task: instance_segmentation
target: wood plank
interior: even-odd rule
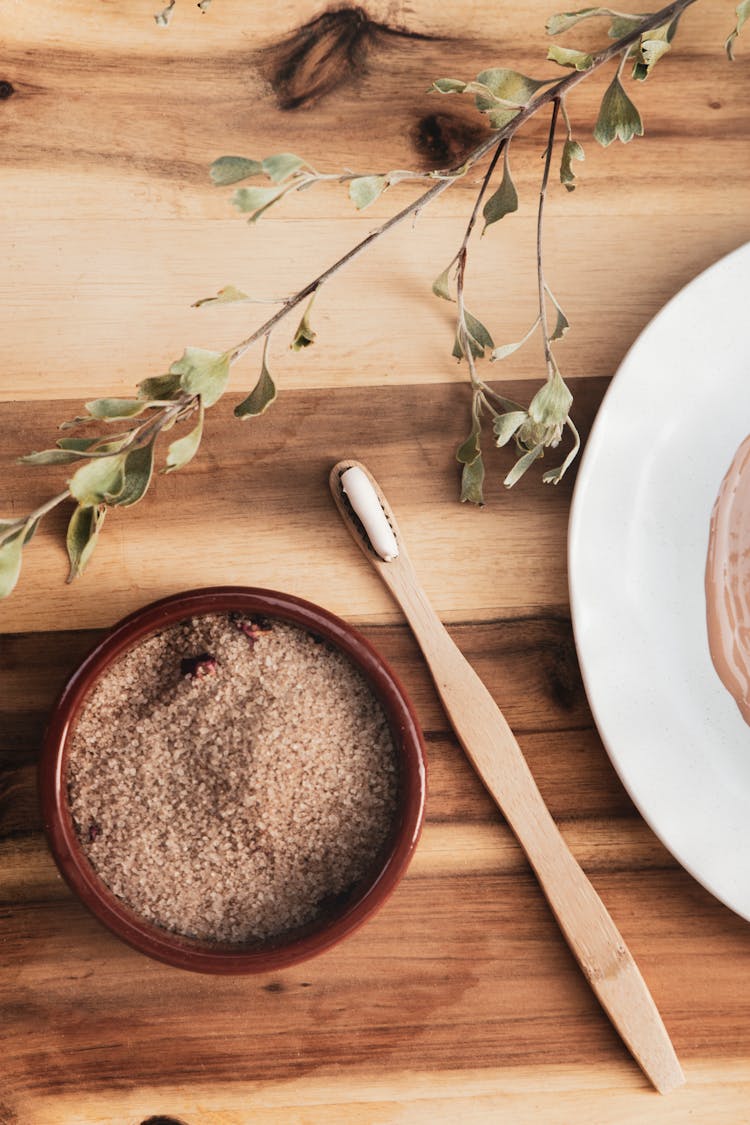
[[[689,1086],[675,1098],[657,1099],[625,1064],[608,1066],[560,1065],[545,1067],[543,1080],[531,1077],[523,1066],[446,1071],[437,1076],[432,1072],[397,1071],[385,1081],[378,1070],[351,1078],[309,1076],[296,1081],[234,1083],[218,1096],[211,1085],[197,1085],[186,1095],[182,1087],[101,1091],[86,1113],[75,1095],[33,1098],[32,1106],[36,1125],[59,1125],[63,1113],[67,1125],[121,1125],[124,1120],[136,1122],[157,1113],[175,1115],[192,1125],[246,1125],[249,1112],[257,1125],[420,1125],[426,1121],[439,1125],[453,1125],[458,1120],[474,1125],[496,1120],[512,1121],[514,1125],[560,1125],[561,1120],[575,1120],[583,1125],[600,1125],[604,1121],[630,1125],[646,1120],[654,1125],[683,1125],[688,1116],[720,1125],[737,1125],[737,1109],[750,1095],[747,1071],[743,1064],[691,1064],[687,1070]]]
[[[255,229],[230,216],[229,192],[212,190],[205,175],[209,161],[226,150],[262,155],[283,145],[331,168],[435,165],[477,138],[477,116],[457,101],[422,93],[445,68],[471,75],[496,57],[535,72],[547,46],[542,28],[548,9],[530,2],[499,18],[490,4],[473,5],[470,24],[435,16],[434,4],[375,5],[370,18],[397,30],[361,25],[358,42],[367,45],[366,61],[352,74],[345,51],[346,34],[331,32],[336,80],[329,92],[301,110],[282,110],[267,75],[275,44],[321,15],[314,4],[259,5],[249,44],[242,31],[247,19],[239,0],[221,0],[205,18],[182,0],[169,32],[154,27],[149,2],[125,13],[117,6],[35,4],[33,18],[18,4],[4,26],[7,42],[2,76],[15,91],[0,102],[7,154],[0,175],[7,219],[1,235],[9,262],[0,282],[2,303],[15,307],[0,341],[0,396],[34,398],[128,392],[137,379],[157,372],[191,343],[221,347],[238,339],[261,312],[241,309],[198,313],[189,304],[231,281],[261,295],[285,294],[306,281],[412,195],[404,185],[358,217],[340,189],[325,186],[294,199]],[[674,54],[638,94],[649,131],[643,141],[602,151],[590,142],[576,193],[549,191],[548,275],[576,330],[560,347],[560,359],[573,370],[610,375],[638,331],[674,290],[719,256],[750,237],[750,220],[742,203],[750,166],[743,70],[724,63],[720,48],[730,17],[718,0],[703,0],[684,16]],[[291,357],[279,333],[276,361],[283,383],[292,387],[450,380],[450,309],[431,298],[428,284],[455,252],[477,183],[472,176],[422,216],[415,232],[397,234],[321,296],[316,312],[320,340],[309,356]],[[533,213],[545,124],[534,122],[514,145],[513,167],[521,195],[521,212],[473,248],[469,296],[501,339],[516,339],[534,317]],[[602,85],[598,78],[570,96],[582,138],[589,135]],[[540,351],[531,345],[512,360],[514,377],[538,378]],[[252,380],[255,356],[238,371],[236,387]],[[389,128],[370,128],[374,106]],[[704,137],[711,136],[711,161],[704,159]],[[576,41],[602,35],[583,28]],[[498,258],[504,283],[498,300]],[[694,167],[702,171],[682,189]]]
[[[567,601],[565,559],[558,546],[564,538],[573,473],[554,489],[526,477],[509,495],[500,483],[513,458],[509,450],[496,452],[484,510],[457,504],[458,468],[453,455],[468,426],[468,392],[464,385],[440,385],[430,388],[372,388],[364,401],[359,390],[288,392],[261,418],[242,424],[230,415],[234,397],[208,414],[203,453],[182,472],[156,479],[154,493],[136,508],[112,514],[85,579],[65,587],[64,514],[56,511],[31,545],[22,579],[26,593],[2,603],[0,621],[4,632],[49,631],[51,626],[84,628],[107,625],[137,606],[179,589],[227,583],[279,588],[319,602],[342,616],[360,620],[398,621],[396,608],[351,543],[330,499],[326,476],[334,462],[354,454],[370,466],[391,497],[413,557],[438,611],[448,620],[490,620],[510,610],[525,612],[536,605],[563,606]],[[0,407],[8,467],[0,483],[0,508],[4,515],[29,509],[58,490],[67,473],[14,464],[16,455],[54,439],[58,419],[75,415],[77,403],[53,403],[32,411],[18,403]],[[573,380],[578,400],[576,417],[585,433],[604,388],[604,381]],[[523,396],[524,387],[511,383],[503,388],[510,396]],[[485,560],[498,559],[488,581]]]

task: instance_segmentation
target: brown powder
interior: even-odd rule
[[[399,769],[385,713],[362,676],[343,655],[297,627],[278,621],[212,614],[171,626],[130,650],[103,675],[86,700],[73,733],[67,765],[69,802],[81,847],[103,882],[135,911],[160,927],[204,940],[242,944],[270,938],[315,920],[371,870],[389,835],[396,808]]]

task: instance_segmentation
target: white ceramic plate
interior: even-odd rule
[[[575,638],[589,702],[609,756],[642,815],[678,861],[715,896],[750,921],[750,730],[712,666],[706,636],[704,574],[711,510],[724,475],[738,446],[750,431],[750,243],[717,263],[682,290],[649,324],[626,356],[601,406],[579,470],[569,527],[569,578]]]

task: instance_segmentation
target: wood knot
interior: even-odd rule
[[[143,1120],[139,1125],[188,1125],[185,1122],[172,1116],[156,1115]]]
[[[4,100],[10,98],[15,93],[15,89],[11,82],[6,80],[0,80],[0,100]]]
[[[460,164],[465,156],[480,142],[487,131],[479,124],[470,123],[460,117],[444,113],[433,113],[419,119],[413,130],[412,137],[414,147],[427,167],[450,167]]]
[[[361,71],[369,48],[377,37],[378,27],[361,7],[345,7],[325,12],[301,27],[284,39],[266,49],[263,54],[267,76],[276,95],[280,109],[291,110],[309,106]]]

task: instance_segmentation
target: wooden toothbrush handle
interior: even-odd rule
[[[548,810],[508,723],[477,674],[451,639],[415,579],[406,555],[392,563],[376,567],[403,610],[424,654],[445,709],[461,745],[525,851],[565,937],[582,970],[626,1045],[655,1087],[664,1094],[686,1081],[673,1047],[653,999],[630,952],[601,899],[568,848]]]

